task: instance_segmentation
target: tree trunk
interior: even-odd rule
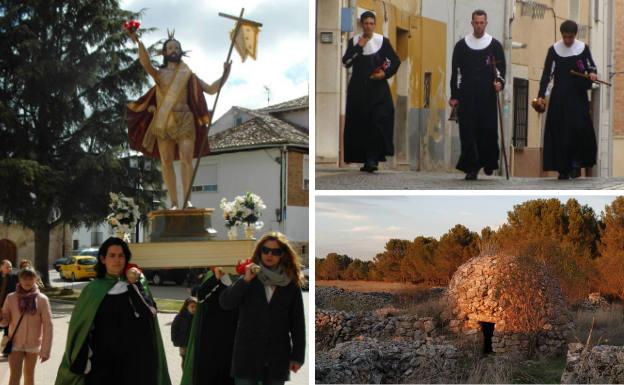
[[[34,229],[35,239],[35,269],[41,276],[42,281],[46,287],[50,287],[49,272],[49,257],[50,228],[46,223],[38,226]]]

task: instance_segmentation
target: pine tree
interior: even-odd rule
[[[101,222],[108,212],[109,191],[122,191],[130,197],[127,172],[120,155],[128,145],[124,113],[129,97],[135,98],[147,85],[147,76],[138,63],[136,52],[122,28],[123,22],[140,14],[120,9],[117,1],[28,1],[0,0],[0,210],[6,223],[17,223],[33,230],[35,235],[35,268],[42,273],[44,282],[49,285],[48,268],[49,231],[58,224],[80,225]]]

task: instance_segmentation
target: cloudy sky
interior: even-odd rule
[[[552,196],[411,196],[342,196],[336,197],[316,196],[316,257],[323,257],[330,252],[336,252],[366,260],[371,259],[382,250],[388,238],[412,239],[419,235],[439,237],[459,222],[477,233],[486,226],[497,228],[506,221],[507,214],[514,206],[527,200],[553,197]],[[575,197],[582,204],[588,204],[599,215],[615,196]],[[557,196],[564,202],[571,196]]]
[[[257,62],[249,58],[244,64],[234,50],[232,71],[229,81],[223,89],[218,103],[216,117],[220,116],[233,105],[254,108],[265,107],[267,103],[266,85],[271,91],[271,105],[308,94],[309,45],[308,35],[309,18],[308,0],[230,0],[226,1],[210,0],[122,0],[121,8],[133,11],[146,9],[140,25],[146,28],[154,27],[159,30],[140,36],[146,47],[167,36],[167,29],[175,29],[175,38],[181,42],[183,49],[191,51],[185,61],[200,78],[211,83],[220,77],[229,46],[229,33],[235,26],[235,21],[218,16],[219,12],[239,16],[241,7],[245,7],[244,17],[264,24],[259,36]],[[206,99],[211,109],[215,96]]]

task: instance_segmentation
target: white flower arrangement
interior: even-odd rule
[[[140,217],[140,213],[138,205],[134,202],[133,198],[125,197],[122,193],[116,194],[111,192],[109,195],[111,199],[111,203],[109,205],[113,212],[107,216],[107,221],[114,232],[124,232],[124,240],[129,241],[130,234],[138,222]]]
[[[244,196],[236,196],[233,201],[229,202],[224,198],[221,199],[220,207],[223,211],[223,217],[225,221],[225,227],[230,228],[243,224],[250,226],[255,226],[258,230],[264,226],[263,222],[259,221],[262,211],[266,209],[266,206],[261,197],[248,191]]]

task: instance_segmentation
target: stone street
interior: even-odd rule
[[[512,177],[507,181],[504,176],[486,176],[482,173],[479,174],[479,179],[475,181],[464,181],[464,174],[460,173],[395,171],[383,170],[373,174],[366,173],[350,168],[339,169],[335,168],[316,168],[316,190],[617,190],[624,189],[624,177],[605,178],[599,177],[560,181],[555,178],[534,178]]]
[[[56,301],[51,302],[53,315],[54,334],[52,352],[50,360],[42,364],[39,362],[35,371],[35,385],[49,385],[53,384],[64,350],[66,340],[69,321],[73,307],[73,304]],[[171,326],[175,314],[159,313],[158,318],[164,344],[172,385],[178,385],[182,374],[178,349],[171,342],[170,334]],[[299,372],[291,375],[291,381],[286,384],[299,385],[309,384],[309,363],[306,362]],[[9,376],[8,369],[8,362],[4,359],[0,358],[0,385],[7,385]],[[308,316],[309,308],[309,296],[307,292],[304,292],[304,303],[306,315],[306,320],[310,318]],[[309,353],[306,356],[306,361],[310,360]],[[308,341],[308,353],[309,351],[310,341]],[[310,325],[305,325],[309,329]]]

